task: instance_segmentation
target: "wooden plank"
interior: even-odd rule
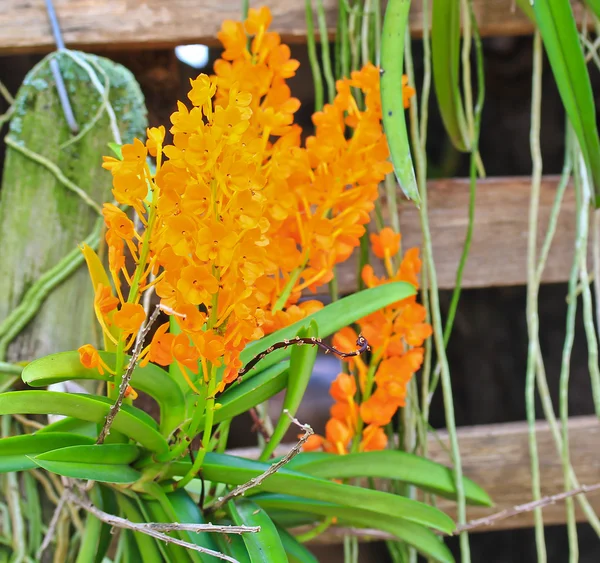
[[[527,424],[523,422],[458,428],[458,433],[464,474],[484,488],[495,503],[494,508],[468,506],[467,517],[471,520],[488,516],[531,500],[530,467]],[[600,423],[595,416],[571,417],[569,424],[571,462],[581,485],[593,485],[600,482]],[[564,491],[561,461],[547,422],[537,422],[537,428],[542,494],[547,497]],[[439,432],[437,437],[429,435],[429,458],[450,466],[448,437],[446,432]],[[532,513],[523,513],[511,518],[498,521],[493,528],[481,528],[476,531],[511,529],[534,526]],[[548,525],[565,523],[564,503],[559,503],[543,508],[544,522]],[[446,499],[438,498],[438,506],[456,520],[456,504]],[[600,490],[587,495],[596,512],[600,514]],[[317,541],[321,543],[341,543],[341,537],[325,533]],[[257,453],[253,448],[231,451],[236,455],[251,457]],[[292,447],[288,445],[277,448],[277,455],[284,455]],[[584,517],[577,504],[577,521],[585,521]]]
[[[216,44],[216,34],[223,19],[240,19],[240,0],[145,0],[54,0],[56,10],[67,47],[88,49],[172,47],[179,44],[193,43]],[[45,9],[45,3],[41,1],[3,0],[0,4],[0,53],[48,51],[55,48]],[[473,0],[482,35],[520,35],[532,33],[532,24],[514,4],[514,0]],[[281,33],[287,41],[302,41],[305,35],[304,3],[286,0],[266,0],[252,3],[255,7],[262,4],[270,6],[274,16],[273,29]],[[410,24],[414,36],[421,36],[423,27],[422,3],[415,0],[411,8]],[[329,32],[334,34],[338,0],[324,0]],[[575,9],[579,19],[581,14],[581,6],[577,4]]]
[[[526,284],[526,271],[530,177],[498,177],[479,181],[477,187],[475,221],[471,250],[464,272],[463,287],[475,287],[521,285]],[[454,288],[456,272],[463,246],[468,220],[469,184],[467,179],[433,180],[428,185],[429,203],[429,220],[439,287]],[[569,187],[566,191],[558,221],[554,240],[542,281],[546,283],[566,281],[573,252],[575,225],[575,192]],[[421,229],[417,210],[412,204],[400,204],[400,217],[403,249],[421,246]],[[559,177],[545,176],[541,184],[538,242],[541,247],[559,181]],[[356,259],[352,258],[338,267],[339,284],[342,294],[356,291]],[[371,262],[379,273],[384,272],[376,259]]]

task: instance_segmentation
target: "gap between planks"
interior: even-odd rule
[[[217,45],[216,35],[224,19],[240,20],[241,0],[147,0],[141,3],[128,0],[54,0],[56,12],[67,47],[84,49],[167,48],[182,44],[198,43]],[[0,53],[23,52],[44,52],[54,49],[54,42],[43,1],[25,2],[21,0],[1,0],[0,5]],[[510,36],[532,34],[533,26],[512,0],[474,0],[474,7],[482,35]],[[286,42],[304,42],[306,31],[305,27],[304,3],[285,0],[264,0],[260,2],[252,2],[253,6],[268,5],[273,14],[272,30],[280,32]],[[414,0],[411,7],[410,18],[411,34],[417,37],[422,34],[422,4],[420,0]],[[329,32],[334,35],[338,0],[324,0]],[[578,2],[574,7],[577,20],[581,21],[582,8]]]
[[[458,428],[458,435],[464,474],[485,489],[495,503],[493,508],[468,506],[467,511],[468,520],[485,517],[531,500],[530,469],[527,422],[522,422],[509,423]],[[600,481],[600,423],[595,416],[571,417],[569,424],[571,462],[580,483],[586,485],[592,485]],[[564,488],[561,460],[547,423],[539,421],[537,425],[537,434],[541,475],[542,496],[549,496],[562,492]],[[429,458],[445,465],[450,466],[448,439],[446,431],[439,431],[436,436],[429,434]],[[479,528],[474,532],[533,527],[533,513],[523,513],[498,522],[492,527]],[[565,509],[563,501],[543,508],[544,521],[546,525],[565,524]],[[448,514],[456,521],[456,505],[452,501],[438,497],[437,506]],[[341,543],[341,537],[326,533],[318,537],[315,543]],[[259,452],[254,448],[231,450],[234,455],[256,458]],[[587,495],[596,512],[600,514],[600,490]],[[291,446],[278,446],[275,456],[284,455]],[[585,519],[576,502],[577,520],[583,523]]]

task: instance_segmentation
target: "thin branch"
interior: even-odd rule
[[[462,526],[458,526],[454,533],[458,533],[485,526],[490,526],[501,520],[515,516],[524,513],[530,512],[583,493],[588,493],[596,490],[600,490],[600,483],[588,486],[583,485],[575,489],[549,496],[543,497],[541,499],[509,508],[489,516],[473,520]]]
[[[577,488],[567,492],[563,492],[555,495],[544,497],[537,501],[533,501],[528,503],[511,507],[489,516],[469,521],[465,525],[457,527],[453,533],[453,535],[466,531],[472,531],[479,528],[493,526],[499,521],[538,509],[547,506],[574,496],[595,491],[600,489],[600,483],[589,486],[583,485]],[[396,535],[376,529],[332,526],[327,533],[333,536],[339,537],[349,535],[360,537],[369,540],[398,540]]]
[[[36,553],[36,560],[41,561],[44,552],[50,544],[56,535],[56,529],[67,498],[66,490],[61,496],[56,507],[41,545]]]
[[[134,347],[130,361],[122,377],[118,396],[115,402],[111,407],[106,417],[104,425],[97,439],[97,444],[102,444],[107,436],[114,421],[122,406],[124,398],[128,388],[134,370],[136,366],[143,347],[144,341],[151,327],[158,317],[162,308],[158,304],[154,311],[144,326],[141,328]]]
[[[269,432],[265,426],[256,408],[254,407],[249,410],[249,412],[253,422],[253,427],[252,425],[251,431],[258,431],[265,441],[265,443],[269,441],[271,436]]]
[[[248,482],[238,486],[223,497],[219,498],[210,508],[210,511],[214,511],[220,508],[229,501],[244,494],[249,490],[260,485],[264,480],[275,473],[295,457],[300,452],[303,445],[314,432],[308,424],[302,424],[285,409],[284,413],[288,415],[294,424],[304,430],[304,433],[299,440],[283,458],[270,466],[266,471],[256,477],[252,478]]]
[[[139,524],[140,527],[157,531],[165,532],[180,531],[185,531],[197,533],[209,532],[216,533],[234,534],[257,533],[261,530],[261,526],[255,526],[217,525],[209,523],[205,524],[165,523],[152,522]]]
[[[175,538],[151,528],[148,524],[140,523],[134,523],[124,518],[107,513],[99,509],[90,502],[79,497],[70,490],[68,493],[68,499],[108,525],[119,528],[126,529],[145,534],[158,540],[173,544],[202,553],[233,563],[239,563],[239,561],[229,556],[210,549]],[[193,525],[196,529],[202,527],[199,525]],[[182,528],[172,528],[173,530]],[[171,526],[178,526],[174,524]]]

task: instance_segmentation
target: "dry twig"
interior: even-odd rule
[[[244,494],[250,489],[258,486],[267,478],[275,473],[300,452],[303,445],[314,432],[308,424],[302,424],[285,409],[284,412],[291,418],[292,422],[302,429],[304,433],[299,440],[283,458],[270,466],[266,471],[256,477],[252,478],[248,482],[238,486],[223,497],[219,498],[208,510],[214,511],[220,508],[229,501]]]
[[[102,444],[106,438],[115,419],[121,408],[134,370],[143,348],[144,341],[151,327],[158,317],[162,308],[158,304],[154,311],[145,324],[140,330],[128,365],[122,377],[118,396],[115,402],[111,407],[106,417],[104,425],[97,439],[97,444]]]
[[[508,508],[492,515],[467,522],[465,525],[457,527],[454,533],[459,533],[463,531],[469,531],[476,528],[493,525],[498,521],[523,513],[529,512],[555,503],[580,494],[594,491],[600,489],[600,483],[588,486],[584,485],[572,490],[549,496],[544,497],[538,500]]]
[[[59,499],[56,507],[41,545],[36,553],[36,560],[41,561],[44,552],[56,536],[56,529],[67,498],[66,490]]]
[[[577,495],[592,492],[600,489],[600,483],[588,486],[584,485],[566,492],[544,497],[538,500],[508,508],[489,516],[469,521],[465,525],[456,527],[452,535],[455,535],[465,531],[471,531],[478,528],[492,526],[501,520],[544,507]],[[327,533],[337,537],[349,536],[348,535],[374,540],[397,540],[398,538],[393,534],[376,529],[332,526]]]
[[[111,526],[145,534],[159,540],[212,556],[231,563],[239,563],[239,561],[229,556],[201,546],[172,537],[151,527],[150,523],[134,523],[124,518],[107,513],[101,510],[88,501],[81,498],[72,491],[67,491],[68,500],[79,506],[103,522]],[[198,524],[193,525],[187,524],[180,525],[176,524],[166,524],[152,523],[152,525],[162,526],[164,530],[166,526],[170,526],[171,531],[185,529],[180,526],[186,526],[188,531],[192,526],[196,532],[202,527],[202,531],[208,531]]]

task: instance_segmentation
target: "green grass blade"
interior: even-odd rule
[[[600,206],[600,141],[596,124],[596,114],[591,84],[584,57],[580,44],[575,20],[569,0],[536,0],[533,6],[537,22],[565,110],[579,142],[585,161],[594,181],[595,199],[596,207]]]
[[[405,110],[403,103],[402,82],[404,51],[404,43],[407,31],[410,0],[389,0],[386,10],[382,32],[381,55],[381,89],[382,119],[395,174],[402,189],[407,197],[419,205],[420,199],[410,149],[407,132]]]
[[[434,86],[439,109],[446,130],[452,143],[457,150],[467,152],[469,144],[465,117],[459,85],[460,33],[460,4],[458,0],[434,2],[432,10],[431,45]]]

